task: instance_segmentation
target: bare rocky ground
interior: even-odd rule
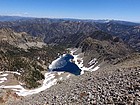
[[[73,76],[66,80],[62,81],[48,89],[44,91],[34,95],[24,97],[16,98],[18,99],[9,98],[5,103],[5,105],[140,105],[140,56],[139,54],[135,54],[121,63],[119,63],[115,65],[109,65],[109,64],[105,66],[100,68],[99,70],[91,72],[87,72],[83,75],[79,76]]]

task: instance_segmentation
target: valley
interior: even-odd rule
[[[39,18],[19,18],[15,17],[9,20],[9,16],[7,21],[0,20],[0,81],[0,104],[5,105],[75,105],[113,105],[111,104],[120,105],[139,105],[140,101],[140,43],[140,38],[139,23],[135,23],[123,21],[112,20],[108,21],[100,20],[61,19]]]

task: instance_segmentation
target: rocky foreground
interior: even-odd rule
[[[137,54],[127,59],[123,62],[115,65],[108,65],[100,68],[99,70],[91,72],[87,72],[83,75],[79,76],[73,76],[68,79],[64,81],[59,81],[57,85],[55,85],[48,89],[44,91],[34,95],[21,98],[20,98],[16,101],[12,99],[10,99],[5,103],[8,105],[140,105],[140,55],[138,54]]]

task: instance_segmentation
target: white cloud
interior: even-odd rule
[[[30,13],[26,12],[22,14],[28,16],[29,14]]]
[[[16,13],[10,14],[8,15],[17,16],[29,16],[29,13],[27,12],[23,12],[25,13]]]
[[[22,12],[24,13],[20,12],[12,13],[4,12],[6,13],[2,13],[2,15],[11,16],[21,16],[24,17],[22,16],[28,17],[30,14],[27,12]]]

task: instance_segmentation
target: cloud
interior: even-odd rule
[[[14,13],[10,13],[6,12],[2,15],[11,16],[23,16],[21,17],[25,16],[28,17],[29,15],[29,13],[28,12],[20,13],[21,12]]]
[[[28,14],[30,13],[27,12],[23,13],[23,15],[30,15]]]

